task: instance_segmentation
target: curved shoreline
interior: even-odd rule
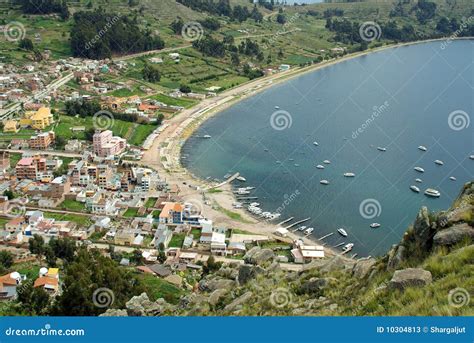
[[[258,221],[243,209],[234,209],[231,204],[236,200],[229,184],[218,187],[223,192],[212,194],[203,191],[216,186],[192,174],[190,170],[182,166],[180,159],[181,155],[181,149],[186,139],[208,119],[240,101],[248,98],[275,85],[303,75],[312,72],[359,57],[389,49],[418,44],[456,40],[472,40],[474,37],[463,37],[461,38],[442,38],[388,45],[369,50],[358,52],[338,58],[305,67],[297,67],[288,71],[249,81],[226,91],[216,97],[207,99],[189,109],[184,110],[168,121],[163,131],[154,141],[151,149],[145,153],[142,162],[148,161],[148,165],[156,167],[161,174],[166,173],[169,177],[168,182],[182,187],[182,184],[197,185],[195,192],[189,191],[187,186],[182,196],[184,200],[199,202],[202,209],[208,206],[204,212],[210,219],[219,221],[234,228],[243,228],[247,231],[271,236],[278,225],[263,221]],[[311,244],[322,244],[317,239],[307,236],[304,240]],[[327,256],[341,253],[331,248],[325,248]],[[291,233],[287,236],[291,240],[302,237]],[[230,218],[230,213],[236,213],[240,219]],[[195,200],[202,195],[204,200]],[[222,214],[227,217],[227,221],[222,219]],[[158,160],[153,159],[153,152]],[[158,155],[157,148],[161,151]]]

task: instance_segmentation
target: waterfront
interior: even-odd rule
[[[225,174],[238,171],[247,178],[248,185],[257,187],[251,196],[257,196],[264,209],[271,212],[283,206],[282,217],[313,218],[308,225],[315,227],[314,237],[320,237],[343,226],[350,234],[345,240],[337,234],[327,240],[332,246],[344,241],[355,243],[354,251],[362,255],[375,255],[385,253],[392,243],[397,243],[421,206],[426,205],[432,210],[448,208],[463,183],[473,178],[474,162],[468,159],[473,150],[472,126],[457,131],[449,126],[448,117],[454,110],[472,114],[473,105],[471,100],[473,80],[472,57],[472,41],[455,41],[445,49],[440,48],[441,41],[386,50],[336,64],[327,68],[301,76],[244,100],[205,122],[183,146],[183,164],[201,178],[222,178]],[[439,199],[433,199],[411,192],[408,187],[420,176],[424,181],[419,188],[435,187],[443,194]],[[289,114],[287,128],[275,130],[270,121],[276,105]],[[360,203],[372,198],[376,216],[360,214]],[[315,169],[325,158],[332,161],[324,170]],[[425,169],[425,173],[419,176],[412,168],[419,165]],[[375,221],[383,226],[375,231],[368,226]],[[356,178],[343,178],[344,172],[355,172]],[[297,191],[299,195],[286,205],[285,200]],[[436,159],[444,160],[445,165],[440,167],[432,163]],[[420,145],[426,145],[429,151],[423,152],[416,148]],[[322,179],[330,180],[330,185],[324,186],[318,182]],[[376,146],[387,147],[387,152],[377,151]],[[448,180],[451,175],[456,176],[457,181]],[[198,138],[209,134],[213,139]]]

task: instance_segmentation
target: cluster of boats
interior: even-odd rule
[[[256,202],[251,202],[253,203],[250,203],[248,207],[247,206],[248,211],[255,215],[257,215],[265,219],[269,220],[273,220],[279,218],[281,214],[276,212],[274,213],[266,211],[264,211],[260,208],[260,204]]]
[[[312,233],[313,233],[314,229],[313,227],[309,227],[309,228],[306,226],[302,226],[298,228],[297,231],[301,231],[306,235],[308,236],[309,235]]]

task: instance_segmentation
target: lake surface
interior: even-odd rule
[[[312,218],[305,225],[315,227],[314,236],[318,238],[342,227],[350,234],[346,239],[336,233],[325,240],[330,247],[342,242],[355,244],[353,251],[361,256],[384,254],[392,244],[398,243],[407,228],[414,220],[421,206],[428,206],[430,210],[447,209],[458,195],[464,183],[474,179],[474,160],[468,159],[474,152],[474,125],[471,121],[474,111],[474,41],[453,41],[442,50],[440,41],[390,49],[349,60],[287,81],[240,102],[205,122],[183,146],[182,163],[199,177],[223,179],[225,174],[238,171],[248,180],[244,185],[257,187],[252,193],[265,211],[281,210],[281,220],[294,215],[295,219]],[[422,194],[428,186],[441,192],[441,198],[429,198]],[[325,160],[332,161],[322,170],[315,168]],[[410,185],[417,185],[421,191],[418,195],[409,189]],[[381,228],[373,229],[368,226],[375,222],[381,223]],[[342,175],[352,171],[357,177],[347,178]],[[420,174],[414,170],[417,165],[426,171]],[[319,183],[322,178],[331,182],[326,186]],[[445,163],[442,167],[433,162],[438,159]],[[428,149],[425,153],[417,148],[422,145]],[[416,183],[415,178],[421,178],[424,183]],[[377,147],[387,148],[385,152],[378,151]],[[198,138],[210,134],[212,139]],[[449,180],[453,175],[458,181]]]

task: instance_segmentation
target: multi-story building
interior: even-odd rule
[[[31,149],[45,150],[47,149],[54,143],[55,139],[55,133],[52,131],[49,132],[41,133],[31,137],[29,141],[29,145]]]
[[[29,126],[36,130],[43,130],[47,127],[53,123],[53,116],[50,109],[45,107],[41,107],[35,113],[29,112],[26,113],[24,118],[20,119],[20,126]]]
[[[93,146],[94,152],[97,156],[101,157],[105,157],[114,156],[124,151],[126,147],[126,140],[122,138],[114,136],[111,130],[107,130],[100,132],[96,132],[93,137]]]
[[[17,179],[26,179],[35,180],[42,174],[47,171],[46,164],[46,159],[39,156],[34,157],[22,158],[17,164],[15,168]]]

